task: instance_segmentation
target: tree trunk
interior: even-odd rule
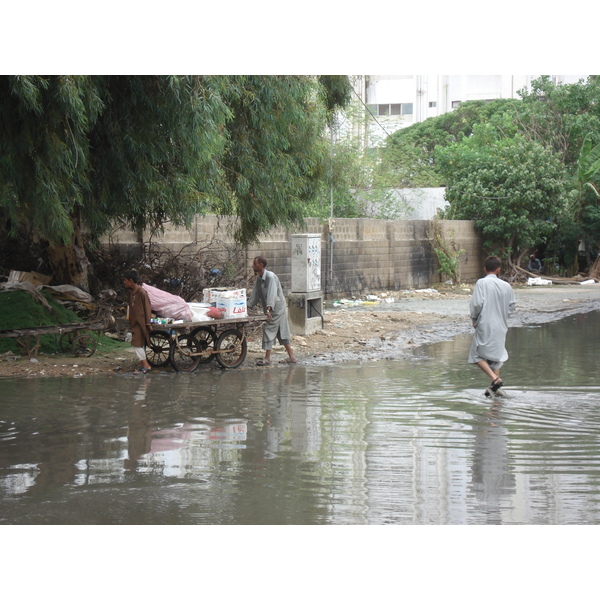
[[[83,290],[89,292],[89,270],[90,264],[85,251],[81,231],[77,223],[74,223],[75,227],[75,231],[70,244],[58,243],[54,245],[50,245],[48,249],[48,257],[53,270],[53,277],[52,281],[53,285],[69,284],[78,287]]]
[[[600,279],[600,255],[599,255],[594,262],[589,271],[589,277],[592,278],[596,279]]]

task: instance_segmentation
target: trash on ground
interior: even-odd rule
[[[405,290],[404,293],[406,294],[410,293],[421,294],[427,294],[440,295],[440,291],[430,288],[426,288],[428,289],[423,289]]]
[[[529,286],[536,285],[551,285],[552,281],[551,280],[543,279],[540,277],[537,277],[533,278],[528,278],[528,280],[527,285],[531,285]]]

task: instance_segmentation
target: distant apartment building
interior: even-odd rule
[[[518,91],[530,87],[532,81],[540,75],[358,75],[351,77],[356,95],[356,102],[361,103],[368,108],[372,117],[364,120],[361,133],[366,148],[379,146],[388,135],[400,129],[450,111],[456,108],[463,102],[471,100],[492,100],[500,98],[518,98]],[[556,83],[573,83],[587,79],[587,75],[550,75]],[[357,123],[352,127],[357,134]]]

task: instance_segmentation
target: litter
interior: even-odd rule
[[[439,295],[440,293],[439,291],[431,288],[426,288],[428,289],[422,289],[406,290],[402,293],[407,294],[411,293],[418,294],[428,294]]]

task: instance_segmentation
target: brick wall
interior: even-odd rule
[[[247,248],[245,254],[249,277],[252,275],[251,266],[254,256],[261,254],[267,259],[269,269],[278,274],[285,291],[291,290],[291,233],[315,233],[321,235],[322,288],[325,295],[365,294],[373,291],[425,288],[445,280],[438,272],[439,264],[428,237],[429,221],[388,221],[372,219],[335,219],[331,232],[328,224],[312,218],[306,219],[303,231],[292,232],[282,228],[275,228],[253,245]],[[133,233],[120,230],[105,238],[103,243],[112,243],[135,250],[143,243],[152,241],[168,247],[173,251],[193,254],[212,240],[233,244],[232,225],[236,222],[232,219],[208,216],[197,217],[191,230],[171,228],[163,236],[151,238],[143,233]],[[472,282],[482,276],[484,257],[481,238],[470,221],[441,221],[446,236],[454,236],[458,248],[464,250],[461,260],[461,282]]]

